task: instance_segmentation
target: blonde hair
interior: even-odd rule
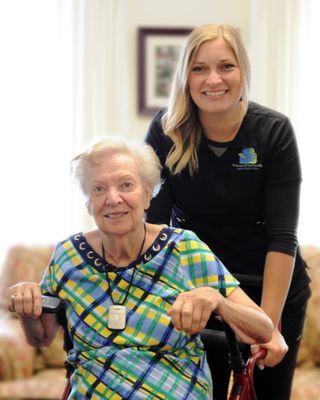
[[[198,27],[191,32],[182,50],[173,81],[168,107],[166,112],[162,118],[162,124],[164,133],[172,139],[173,145],[166,160],[166,165],[173,174],[179,174],[187,165],[192,176],[198,169],[198,161],[197,152],[201,139],[201,127],[197,112],[197,108],[190,95],[188,83],[188,78],[196,55],[201,45],[208,41],[215,40],[222,37],[233,51],[238,62],[242,80],[243,91],[242,96],[243,111],[247,110],[248,102],[248,97],[250,82],[250,66],[247,52],[238,29],[227,25],[217,25],[211,24]]]
[[[71,172],[76,182],[79,183],[81,189],[85,196],[87,196],[87,179],[88,167],[100,164],[103,158],[111,154],[126,154],[131,156],[136,162],[138,169],[139,175],[143,183],[151,192],[154,197],[157,194],[161,185],[161,165],[157,156],[151,146],[135,142],[128,142],[124,139],[119,137],[104,137],[94,143],[83,152],[72,159],[71,164]]]

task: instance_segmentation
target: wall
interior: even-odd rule
[[[131,66],[128,76],[129,83],[130,113],[127,120],[128,125],[128,129],[136,135],[143,137],[149,124],[151,117],[142,117],[137,114],[137,58],[136,54],[137,50],[137,28],[141,26],[172,27],[193,27],[208,23],[228,23],[236,26],[240,28],[243,34],[245,41],[248,35],[249,19],[249,0],[188,0],[187,2],[184,0],[131,0],[126,2],[125,15],[127,23],[127,39],[130,62]]]
[[[64,2],[63,6],[71,33],[70,50],[74,87],[72,91],[73,101],[73,125],[74,147],[80,149],[96,136],[119,134],[131,139],[140,139],[144,137],[152,117],[140,116],[137,111],[137,32],[139,27],[193,27],[208,23],[228,23],[240,28],[245,40],[249,37],[250,0],[187,0],[153,0],[93,0],[83,1],[68,3]],[[76,202],[72,210],[75,230],[80,230],[79,221],[87,228],[92,227],[92,219],[88,217],[86,210]]]
[[[318,53],[313,51],[316,47],[313,42],[319,35],[319,3],[314,0],[164,0],[51,0],[44,5],[43,0],[16,0],[12,2],[0,1],[0,46],[3,53],[0,78],[0,101],[2,112],[0,126],[2,134],[1,145],[5,149],[0,160],[4,192],[0,218],[5,238],[0,241],[0,249],[11,243],[54,242],[76,231],[91,227],[82,200],[69,181],[69,161],[93,136],[120,132],[131,137],[144,137],[151,118],[137,115],[137,27],[142,26],[157,26],[190,27],[212,22],[227,22],[240,28],[247,43],[253,69],[252,98],[288,114],[296,128],[301,153],[304,180],[302,189],[301,218],[301,243],[319,243],[318,228],[320,224],[318,208],[320,197],[317,182],[318,167],[316,163],[318,150],[317,119],[319,76],[313,72]],[[298,28],[301,19],[305,22]],[[299,67],[299,75],[294,71]]]

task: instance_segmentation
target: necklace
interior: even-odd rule
[[[136,270],[136,266],[134,266],[130,281],[123,300],[120,302],[116,303],[113,298],[112,293],[112,289],[110,281],[107,270],[107,267],[111,265],[106,261],[105,254],[105,250],[102,242],[102,254],[105,265],[105,272],[108,285],[107,292],[111,299],[113,305],[109,306],[108,311],[108,328],[111,330],[121,330],[125,329],[126,325],[126,315],[127,311],[125,306],[123,305],[126,301],[132,285],[134,276]],[[140,249],[138,253],[137,258],[140,256],[144,246],[146,238],[146,225],[144,222],[144,235]]]

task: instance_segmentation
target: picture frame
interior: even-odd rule
[[[173,77],[182,46],[192,29],[192,28],[145,27],[144,27],[138,28],[138,113],[141,115],[153,115],[159,109],[167,106],[169,96]]]

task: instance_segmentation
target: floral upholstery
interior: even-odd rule
[[[53,250],[51,246],[36,247],[14,246],[9,251],[1,269],[0,292],[0,310],[1,314],[0,321],[0,399],[12,400],[33,399],[61,399],[62,394],[66,383],[64,366],[65,355],[63,348],[63,340],[62,331],[58,333],[57,337],[48,348],[35,349],[26,343],[23,332],[15,315],[6,311],[4,300],[5,289],[19,281],[40,281],[45,268],[48,264]]]
[[[4,400],[33,399],[38,399],[42,400],[49,399],[61,399],[64,388],[66,383],[64,375],[62,372],[61,368],[57,369],[46,369],[36,374],[29,378],[12,381],[2,382],[0,386],[0,399]]]
[[[18,245],[10,248],[1,269],[0,296],[0,306],[3,306],[3,296],[6,289],[10,286],[21,281],[40,281],[44,272],[45,267],[48,265],[54,248],[51,246],[25,247],[27,246]]]
[[[34,247],[16,246],[11,248],[3,265],[1,273],[0,290],[0,400],[44,399],[60,399],[66,383],[63,365],[65,354],[62,348],[62,333],[58,334],[54,342],[46,349],[36,349],[31,347],[26,343],[18,321],[13,314],[5,311],[3,300],[3,295],[7,287],[21,280],[39,281],[50,258],[53,248],[49,246],[45,247]],[[304,247],[303,254],[310,268],[309,272],[312,279],[312,287],[313,293],[308,306],[306,323],[299,354],[298,364],[293,384],[292,400],[320,400],[320,314],[320,249],[313,247]]]
[[[17,319],[6,319],[0,325],[0,333],[1,341],[0,352],[1,378],[2,380],[17,379],[29,377],[33,374],[33,366],[35,362],[36,350],[26,344],[24,336]]]
[[[305,326],[298,358],[298,365],[296,369],[293,385],[292,400],[320,400],[320,394],[320,317],[320,249],[315,247],[308,246],[303,248],[303,255],[309,267],[309,274],[312,280],[311,286],[312,290],[312,295],[309,301]]]

